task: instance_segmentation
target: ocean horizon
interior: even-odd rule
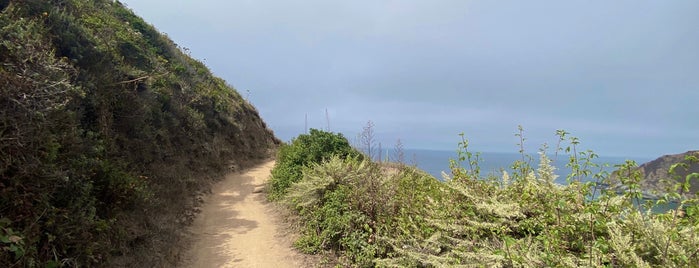
[[[443,179],[442,172],[451,175],[449,164],[451,159],[457,160],[458,156],[455,150],[406,149],[404,149],[404,164],[413,165],[439,179]],[[513,163],[518,160],[522,160],[522,155],[518,153],[486,152],[480,152],[480,156],[479,167],[483,176],[493,175],[499,177],[501,176],[503,170],[511,173]],[[642,157],[604,156],[600,156],[592,161],[600,165],[609,165],[605,167],[601,166],[601,171],[611,172],[615,170],[615,165],[623,164],[627,160],[633,160],[639,165],[652,160],[651,158]],[[562,184],[566,184],[566,177],[571,171],[570,167],[565,167],[569,160],[569,155],[563,154],[547,154],[552,161],[552,165],[556,168],[555,172],[558,177],[556,182]],[[530,161],[532,167],[537,168],[539,164],[539,157],[538,153],[525,153],[528,157],[525,156],[525,161]],[[388,152],[388,157],[389,161],[396,161],[395,156],[392,152]],[[469,163],[463,162],[462,166],[467,167]],[[592,171],[600,171],[600,168],[598,168]],[[385,155],[381,157],[385,160]]]
[[[443,180],[442,171],[451,177],[451,172],[449,168],[449,160],[459,158],[456,151],[421,149],[404,149],[405,164],[412,165],[426,172],[440,180]],[[503,169],[512,175],[512,166],[515,161],[522,160],[522,155],[518,153],[481,152],[479,165],[481,169],[481,176],[486,177],[491,175],[501,178]],[[605,171],[610,173],[617,169],[615,165],[623,164],[627,160],[633,160],[639,165],[647,162],[653,160],[653,158],[643,157],[601,156],[594,159],[593,162],[600,165],[602,171]],[[569,160],[569,155],[561,154],[557,155],[547,154],[550,158],[558,176],[555,182],[562,185],[567,184],[566,176],[571,173],[571,168],[565,166]],[[656,213],[662,213],[677,207],[677,203],[668,203],[666,204],[657,204],[652,210]],[[531,156],[531,166],[538,169],[539,161],[539,156],[537,152],[536,154],[526,154]],[[593,180],[592,176],[580,179],[583,181],[588,181]],[[389,160],[394,157],[389,151]],[[468,163],[462,163],[462,167],[467,167]],[[602,166],[604,164],[608,164],[606,167]],[[601,171],[598,167],[596,171]]]

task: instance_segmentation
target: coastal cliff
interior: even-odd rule
[[[637,172],[640,179],[640,187],[643,193],[643,198],[655,199],[673,189],[673,186],[678,183],[684,183],[688,175],[699,172],[699,164],[696,160],[699,155],[699,151],[694,150],[677,154],[665,155],[651,161],[644,163],[637,167],[632,169],[631,172]],[[694,196],[699,190],[699,179],[690,179],[688,192],[683,190],[681,194],[687,197]],[[618,181],[613,183],[619,192],[625,190]],[[613,181],[619,176],[618,171],[612,175]]]

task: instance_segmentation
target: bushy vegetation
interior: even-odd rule
[[[502,177],[481,177],[478,166],[478,154],[470,153],[466,138],[459,143],[459,158],[451,162],[451,174],[440,181],[411,167],[396,164],[391,167],[365,159],[332,157],[303,167],[301,179],[291,184],[280,200],[299,215],[303,234],[295,244],[307,253],[327,252],[337,256],[340,265],[362,267],[598,267],[604,266],[635,267],[699,267],[699,198],[683,198],[683,194],[698,174],[690,175],[657,201],[643,201],[639,184],[640,177],[632,161],[617,167],[626,190],[621,193],[597,186],[606,184],[609,176],[592,160],[598,156],[591,151],[579,151],[579,139],[568,137],[568,132],[558,131],[560,140],[555,152],[571,157],[568,165],[572,171],[565,186],[554,183],[556,177],[545,147],[540,152],[539,166],[533,167],[523,151],[523,160],[513,163],[511,174],[503,173]],[[664,212],[651,212],[655,203],[676,202],[680,207]],[[518,136],[524,141],[521,131]]]
[[[347,253],[341,258],[343,262],[360,266],[370,266],[375,259],[392,251],[390,245],[382,237],[402,237],[410,240],[404,234],[412,233],[426,235],[431,234],[432,230],[423,216],[427,213],[430,196],[436,196],[441,183],[428,175],[411,168],[405,168],[401,170],[385,169],[378,164],[365,159],[333,157],[323,162],[304,169],[302,180],[292,185],[282,201],[297,212],[305,226],[301,238],[295,243],[303,252],[316,253],[323,251],[330,251]]]
[[[143,266],[154,266],[161,261],[174,260],[171,250],[181,226],[177,222],[187,205],[189,195],[205,186],[207,180],[216,177],[234,161],[238,166],[250,159],[265,155],[275,141],[254,108],[222,80],[212,76],[203,64],[187,56],[172,42],[117,1],[45,0],[0,1],[0,267],[108,266],[114,256],[141,256],[121,264],[138,263]]]
[[[359,152],[352,148],[346,138],[341,133],[333,133],[315,129],[310,129],[310,133],[300,135],[293,140],[288,144],[282,144],[278,152],[276,165],[271,172],[272,176],[270,182],[270,199],[276,199],[283,195],[289,186],[301,179],[302,175],[302,169],[314,163],[319,163],[333,156],[350,157],[356,157],[361,156]]]

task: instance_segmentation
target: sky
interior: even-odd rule
[[[280,0],[121,0],[124,4],[207,65],[214,74],[224,79],[257,107],[264,120],[280,139],[288,141],[311,127],[343,133],[353,144],[368,121],[373,122],[376,140],[385,148],[394,146],[398,138],[406,148],[455,150],[463,132],[473,150],[487,152],[518,152],[517,126],[523,126],[526,151],[535,152],[544,143],[556,146],[556,130],[563,129],[580,139],[582,149],[590,149],[603,156],[654,157],[699,149],[699,15],[699,1],[648,1],[630,0],[608,1],[536,1],[503,0],[495,1],[442,0],[429,1],[393,0],[359,0],[349,1],[315,0],[296,1]]]

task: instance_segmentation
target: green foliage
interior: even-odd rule
[[[543,266],[568,267],[590,266],[673,267],[693,267],[699,265],[696,261],[698,237],[696,219],[688,216],[677,216],[682,207],[663,214],[655,214],[638,210],[640,199],[637,176],[630,172],[635,164],[629,161],[621,167],[622,181],[628,190],[621,195],[606,189],[595,198],[590,198],[593,183],[581,183],[582,177],[600,178],[603,184],[607,177],[595,175],[591,168],[597,167],[589,161],[595,154],[589,151],[584,151],[570,157],[573,171],[566,186],[553,184],[553,168],[543,152],[540,156],[540,166],[535,170],[527,166],[518,170],[530,172],[515,172],[511,178],[506,172],[500,181],[469,176],[475,173],[453,166],[453,177],[445,183],[448,187],[447,202],[434,202],[427,216],[436,230],[435,235],[428,240],[387,238],[400,247],[394,247],[398,254],[378,262],[384,265],[450,266],[477,263],[490,267],[539,267]],[[571,144],[566,151],[575,152],[579,141],[571,137]],[[682,201],[696,207],[696,199]]]
[[[340,133],[333,133],[315,129],[311,129],[309,134],[300,135],[289,144],[282,145],[277,154],[277,162],[275,166],[271,171],[272,177],[270,181],[270,199],[277,199],[282,196],[291,185],[301,179],[302,175],[302,169],[315,163],[319,163],[335,155],[343,157],[356,157],[360,154],[350,146],[346,138]]]
[[[327,248],[340,248],[341,235],[351,230],[346,228],[356,224],[355,220],[360,220],[359,214],[356,214],[349,208],[351,189],[340,183],[349,176],[361,175],[366,167],[366,162],[349,161],[347,163],[336,156],[323,164],[315,164],[305,170],[303,180],[293,184],[285,198],[285,202],[291,205],[308,223],[308,227],[305,238],[299,241],[298,245],[306,252],[315,252]],[[354,166],[349,173],[343,172],[348,165]]]
[[[303,169],[303,179],[291,185],[282,201],[296,211],[305,225],[303,236],[295,243],[303,252],[314,253],[326,251],[345,252],[344,263],[359,266],[371,266],[376,258],[387,255],[391,249],[390,244],[378,238],[389,235],[402,236],[409,234],[419,235],[429,235],[429,230],[418,229],[428,223],[418,215],[427,209],[425,203],[427,193],[437,193],[439,182],[408,168],[388,171],[367,159],[349,158],[343,159],[335,156],[323,162]]]
[[[23,239],[20,234],[16,232],[12,229],[7,227],[11,222],[8,218],[0,218],[0,243],[2,243],[1,249],[3,250],[0,256],[11,253],[12,257],[8,256],[3,256],[7,258],[12,258],[16,260],[20,259],[25,253],[25,247]]]
[[[674,192],[643,207],[635,164],[630,161],[618,167],[617,174],[625,189],[622,193],[596,186],[610,183],[610,176],[592,161],[597,156],[591,150],[579,151],[580,141],[564,131],[558,131],[560,140],[555,150],[571,154],[568,164],[572,170],[566,185],[555,184],[555,169],[546,153],[546,145],[540,152],[539,167],[532,167],[526,155],[515,164],[511,175],[504,171],[502,178],[480,176],[478,155],[468,151],[468,141],[462,137],[458,159],[451,162],[452,175],[442,182],[408,167],[388,169],[367,160],[333,157],[303,168],[302,179],[291,184],[281,200],[299,215],[304,227],[302,236],[295,244],[305,252],[313,253],[329,251],[339,255],[340,265],[363,267],[457,267],[461,266],[506,267],[696,267],[699,244],[699,199],[683,195],[699,174],[690,174],[674,186]],[[654,204],[676,202],[680,207],[661,213],[652,211]],[[521,129],[517,137],[524,142]]]
[[[117,1],[43,1],[31,0],[0,2],[0,215],[0,267],[72,266],[108,266],[111,257],[142,252],[146,255],[168,250],[172,241],[153,240],[154,232],[175,239],[178,226],[172,219],[184,209],[188,195],[206,185],[205,181],[223,172],[234,161],[243,162],[266,154],[276,141],[255,110],[221,79],[213,77],[202,63],[190,58],[172,42]],[[147,262],[143,266],[160,266],[155,262]]]

